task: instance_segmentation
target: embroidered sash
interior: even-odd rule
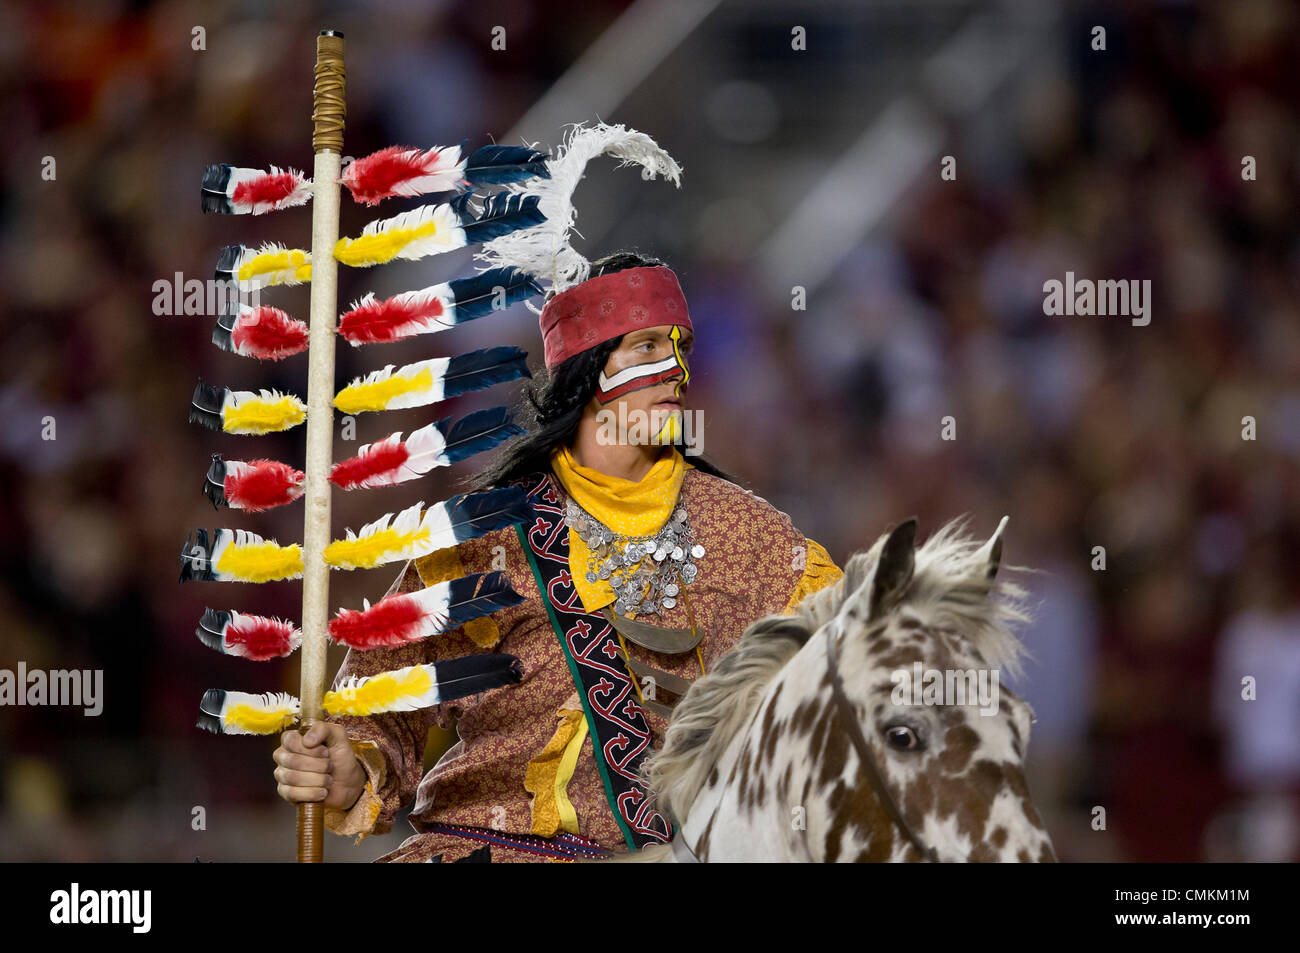
[[[593,743],[593,749],[610,806],[630,849],[635,850],[652,843],[665,843],[672,839],[673,828],[665,816],[651,807],[639,771],[650,749],[651,733],[620,652],[616,632],[603,617],[585,612],[569,571],[569,531],[564,521],[562,496],[549,473],[530,482],[527,500],[532,512],[528,523],[515,526],[583,704]]]

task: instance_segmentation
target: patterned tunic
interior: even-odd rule
[[[417,832],[380,861],[408,861],[481,859],[484,843],[434,827],[457,824],[489,833],[530,835],[535,829],[535,797],[524,785],[529,766],[548,746],[568,712],[578,707],[574,681],[515,528],[493,532],[407,564],[392,591],[412,591],[469,573],[502,570],[525,602],[407,647],[349,653],[334,681],[480,652],[499,651],[517,656],[523,662],[523,682],[427,709],[365,717],[329,718],[344,725],[369,778],[365,791],[349,811],[326,809],[326,827],[337,834],[388,833],[398,810],[415,796],[410,822]],[[705,632],[700,648],[707,672],[733,647],[749,624],[766,615],[788,611],[805,595],[837,580],[841,574],[820,545],[802,535],[785,515],[758,496],[727,481],[692,468],[687,470],[680,493],[696,538],[707,550],[686,593],[696,622]],[[577,817],[579,836],[618,853],[628,849],[609,804],[588,733],[565,791]],[[701,676],[696,652],[669,656],[626,643],[632,659],[688,680]],[[425,776],[422,764],[427,734],[434,723],[448,730],[455,724],[460,739]],[[489,856],[493,862],[539,861],[547,856],[492,843]],[[650,621],[662,626],[690,628],[683,599]],[[657,713],[646,711],[654,748],[661,744],[667,724]],[[564,492],[553,475],[550,480],[563,507]],[[534,486],[542,473],[525,483]]]

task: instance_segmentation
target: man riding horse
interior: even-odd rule
[[[749,624],[764,616],[792,612],[804,597],[834,583],[842,575],[822,546],[801,534],[788,517],[701,458],[681,452],[693,324],[676,273],[656,259],[621,252],[588,265],[563,238],[572,214],[566,203],[586,161],[603,152],[678,180],[677,163],[641,133],[603,125],[575,131],[564,154],[575,160],[554,204],[542,203],[559,231],[544,248],[509,247],[491,263],[520,267],[551,282],[541,319],[547,378],[529,393],[531,424],[475,482],[474,490],[517,485],[527,492],[529,520],[409,562],[390,591],[411,592],[472,573],[500,570],[525,601],[411,646],[349,653],[334,682],[474,653],[506,652],[524,665],[521,683],[417,711],[327,719],[303,736],[288,730],[274,756],[279,794],[290,802],[325,801],[327,828],[358,839],[390,830],[398,810],[414,800],[410,821],[416,832],[381,861],[491,862],[596,859],[670,841],[674,827],[646,794],[642,763],[661,744],[676,701],[734,647]],[[423,758],[429,728],[456,726],[459,740],[426,775]]]

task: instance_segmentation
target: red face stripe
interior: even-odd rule
[[[605,391],[598,386],[597,398],[600,403],[608,403],[635,391],[666,382],[681,375],[682,370],[678,365],[667,370],[646,376],[640,376],[632,378],[611,390]]]

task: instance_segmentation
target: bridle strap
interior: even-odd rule
[[[686,840],[679,825],[677,834],[670,842],[674,859],[678,863],[700,863],[699,859],[686,842]]]
[[[929,862],[938,862],[937,853],[920,839],[903,817],[894,798],[887,787],[868,743],[862,733],[857,715],[845,692],[838,668],[837,638],[828,630],[827,635],[827,669],[831,684],[832,698],[846,724],[849,738],[879,802],[890,820]]]

